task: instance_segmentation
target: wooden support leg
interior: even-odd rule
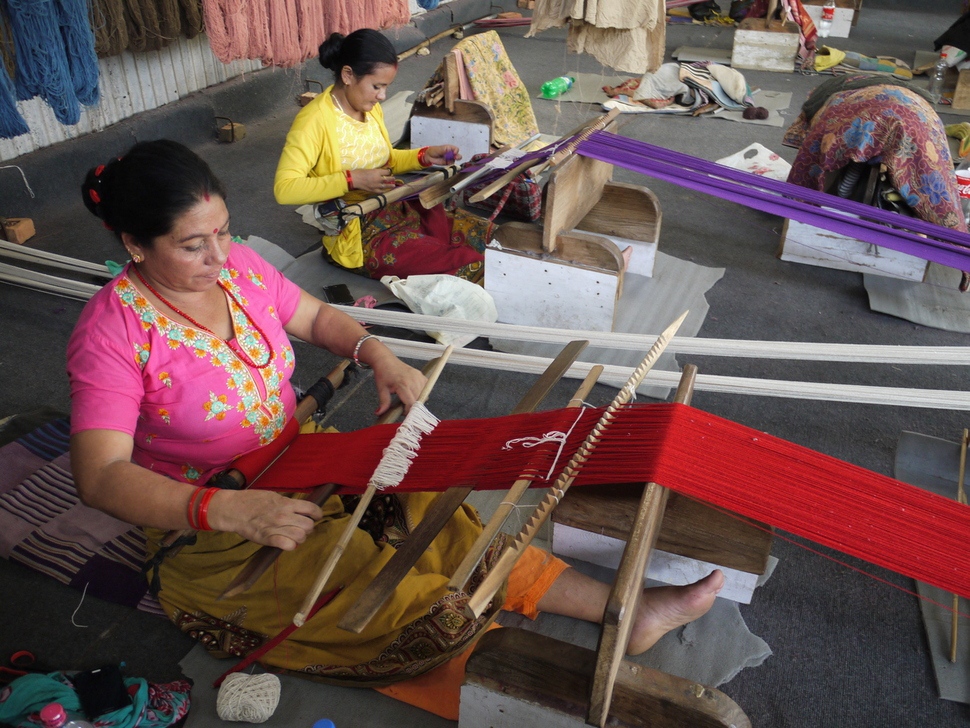
[[[626,653],[643,588],[643,578],[650,555],[659,533],[668,494],[667,489],[655,483],[648,483],[644,489],[634,526],[629,536],[605,610],[590,695],[587,722],[602,728],[606,725],[619,667]],[[676,403],[690,404],[697,368],[686,364],[675,398]]]

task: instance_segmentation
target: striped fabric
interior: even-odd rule
[[[0,448],[0,557],[11,560],[80,590],[86,589],[89,595],[163,616],[157,600],[148,593],[146,580],[140,569],[145,557],[145,536],[141,530],[81,504],[73,483],[69,458],[69,421],[58,418]]]

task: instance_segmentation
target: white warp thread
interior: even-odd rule
[[[279,678],[275,675],[267,673],[253,675],[241,673],[232,673],[226,677],[219,690],[216,707],[218,717],[222,720],[255,723],[263,723],[273,715],[279,703],[281,688]]]
[[[370,484],[381,490],[399,485],[404,478],[419,448],[422,436],[431,433],[440,421],[420,402],[415,402],[390,442],[385,448],[380,462],[370,480]]]
[[[526,448],[535,447],[545,442],[555,442],[559,443],[559,447],[547,473],[544,479],[548,481],[551,477],[562,454],[563,449],[570,435],[582,417],[585,411],[585,407],[579,407],[577,416],[568,431],[564,432],[560,431],[551,431],[540,437],[531,436],[509,439],[502,448],[504,450],[511,450],[513,445],[519,445]]]

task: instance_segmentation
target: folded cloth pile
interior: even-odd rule
[[[870,73],[889,75],[905,80],[912,80],[913,72],[906,63],[897,58],[889,56],[880,56],[872,57],[853,52],[840,50],[826,45],[816,51],[814,67],[817,72],[829,71],[835,74],[853,73],[861,70]]]

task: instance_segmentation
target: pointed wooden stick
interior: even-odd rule
[[[632,399],[637,387],[660,356],[686,317],[686,311],[662,333],[601,417],[578,450],[572,457],[553,486],[549,488],[546,495],[536,508],[513,542],[503,554],[496,565],[469,600],[465,610],[468,616],[477,618],[483,613],[509,575],[518,560],[570,486],[581,468],[591,454],[599,440],[614,418],[617,409]]]
[[[362,495],[341,536],[320,571],[311,589],[292,622],[299,627],[305,623],[306,618],[333,572],[339,560],[348,546],[363,515],[378,489],[375,477],[377,473],[388,460],[399,454],[392,451],[393,442],[387,447],[365,491]],[[453,349],[452,345],[448,346],[436,361],[436,366],[429,376],[426,384],[416,401],[422,405],[426,401]],[[405,427],[408,423],[407,416],[400,427]]]
[[[397,587],[472,491],[471,487],[455,486],[438,496],[421,521],[352,605],[338,623],[339,628],[356,633],[360,633],[394,592]],[[571,341],[550,364],[509,414],[520,414],[533,411],[561,378],[588,344],[585,340]]]
[[[450,591],[460,591],[471,577],[490,545],[501,529],[509,515],[532,483],[531,479],[524,478],[516,481],[507,492],[480,534],[454,573],[448,585]],[[581,406],[583,401],[596,382],[603,370],[603,365],[594,365],[566,407],[575,408]]]
[[[248,590],[276,560],[283,551],[279,548],[268,546],[264,546],[252,555],[245,565],[217,599],[217,601],[235,596]],[[307,500],[321,506],[338,487],[334,484],[324,484],[316,488],[307,496]],[[399,400],[377,420],[375,424],[390,424],[396,421],[403,413],[404,407]],[[425,365],[423,372],[426,376],[433,370],[435,362],[431,361]]]
[[[967,500],[964,488],[966,469],[968,442],[970,442],[970,430],[964,429],[961,444],[959,467],[957,501],[966,505]],[[955,663],[957,659],[960,597],[954,593],[953,598],[951,625],[950,662]]]
[[[632,529],[628,537],[605,608],[591,685],[587,719],[588,724],[604,727],[608,718],[618,671],[628,648],[643,588],[644,575],[660,530],[669,493],[666,488],[652,482],[645,485]],[[680,382],[673,402],[690,405],[697,372],[696,366],[689,364],[684,366]]]

